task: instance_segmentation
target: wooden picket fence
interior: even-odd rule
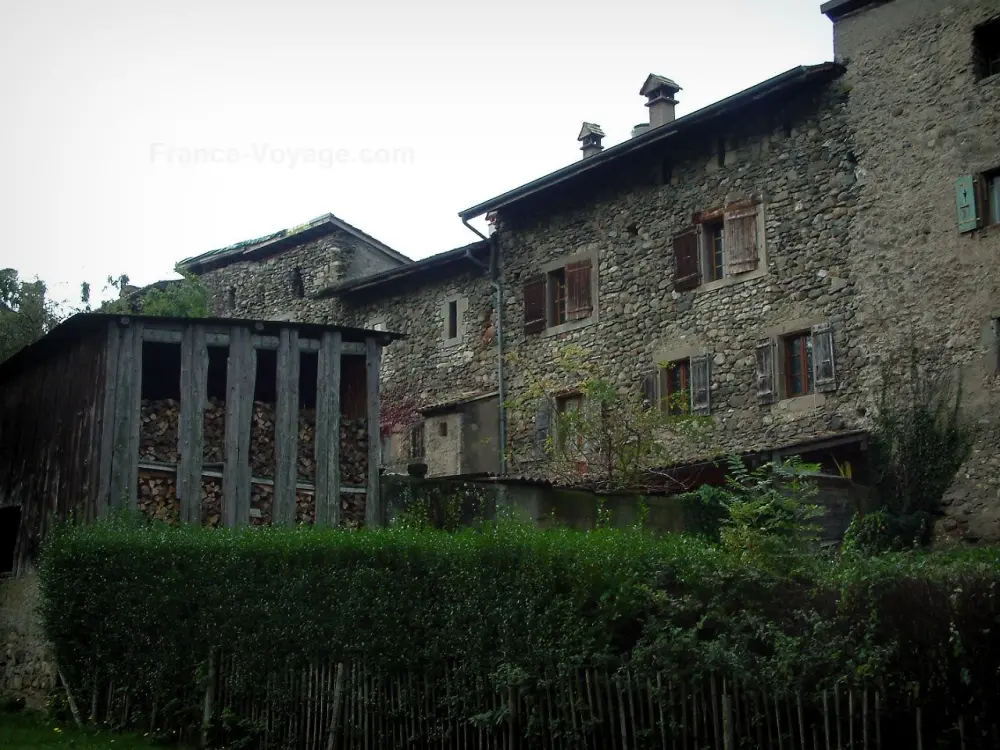
[[[585,668],[527,689],[497,688],[487,677],[465,677],[448,664],[435,676],[414,673],[380,674],[359,662],[320,665],[292,671],[263,685],[243,677],[236,657],[228,656],[215,663],[206,694],[191,697],[216,739],[241,747],[343,750],[414,748],[498,750],[542,749],[635,750],[889,750],[895,748],[975,750],[1000,747],[995,713],[988,710],[949,718],[912,700],[890,702],[877,689],[836,689],[808,696],[790,690],[778,696],[716,675],[694,681],[673,680],[665,673],[642,679],[624,667],[616,672]],[[107,718],[117,726],[135,728],[137,714],[152,732],[157,728],[156,707],[141,712],[126,691],[108,691]]]

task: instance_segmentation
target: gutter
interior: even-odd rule
[[[474,264],[486,271],[495,293],[495,306],[497,317],[497,344],[498,410],[500,453],[500,476],[505,476],[507,472],[507,425],[505,401],[503,316],[503,289],[499,269],[499,250],[497,241],[483,234],[473,226],[463,217],[462,222],[470,230],[490,244],[490,261],[488,267],[471,254],[471,248],[466,248],[466,257]]]

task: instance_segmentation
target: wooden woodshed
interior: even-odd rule
[[[40,340],[0,364],[0,571],[18,572],[30,565],[47,530],[59,518],[91,520],[117,508],[134,508],[165,521],[231,526],[267,523],[311,523],[334,526],[382,523],[379,495],[379,373],[382,348],[401,336],[387,332],[343,327],[254,320],[168,318],[90,313],[74,315]]]

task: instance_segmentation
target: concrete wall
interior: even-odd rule
[[[1000,75],[977,81],[973,61],[973,30],[977,25],[1000,14],[997,0],[895,0],[853,13],[836,24],[836,56],[848,63],[845,83],[850,91],[847,110],[858,174],[858,212],[849,232],[849,274],[854,281],[863,336],[858,341],[865,359],[873,360],[914,343],[934,349],[962,376],[968,411],[976,416],[981,432],[973,457],[961,471],[951,493],[942,530],[951,536],[1000,542],[1000,375],[997,371],[996,336],[991,320],[1000,316],[1000,225],[962,234],[957,227],[955,181],[957,177],[1000,167]],[[874,367],[860,373],[866,385],[875,383]],[[873,406],[875,387],[866,391],[866,404]]]

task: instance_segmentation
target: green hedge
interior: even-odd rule
[[[507,522],[453,533],[407,528],[359,531],[263,528],[232,531],[136,524],[120,519],[89,526],[66,526],[49,537],[41,561],[45,627],[64,673],[85,700],[92,684],[128,684],[132,691],[158,697],[162,717],[174,710],[174,722],[198,724],[198,682],[214,648],[238,656],[243,681],[257,684],[286,668],[318,661],[359,658],[384,671],[450,669],[529,689],[550,674],[584,665],[629,663],[634,673],[665,671],[677,678],[719,672],[776,692],[864,683],[902,692],[915,684],[948,706],[1000,693],[996,671],[1000,658],[1000,550],[975,550],[951,554],[891,554],[876,558],[813,559],[796,574],[781,576],[738,562],[710,542],[684,534],[657,537],[637,531],[602,529],[590,532],[543,531]]]

